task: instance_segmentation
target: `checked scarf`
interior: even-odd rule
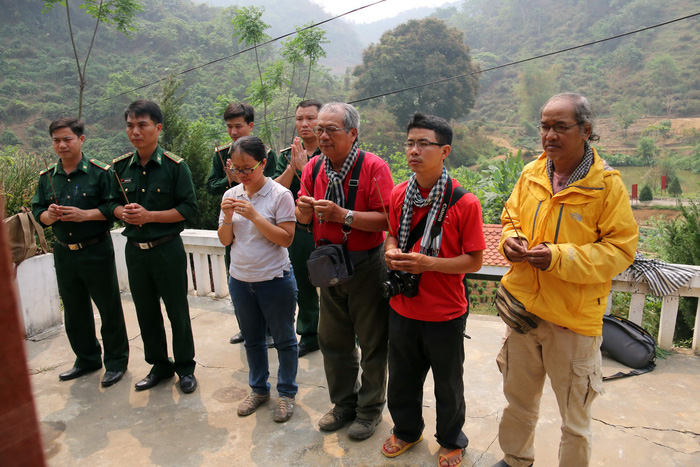
[[[584,155],[580,164],[574,171],[570,177],[565,188],[582,179],[585,178],[593,164],[594,158],[593,149],[587,141],[584,144]],[[552,186],[553,186],[554,163],[550,159],[546,159],[546,172]]]
[[[348,155],[339,172],[334,171],[330,160],[326,155],[324,162],[325,171],[329,181],[327,189],[325,194],[324,199],[332,201],[341,207],[345,208],[345,197],[343,189],[343,182],[351,170],[359,154],[359,145],[358,138],[356,138]]]
[[[425,230],[422,235],[420,253],[435,257],[439,252],[441,241],[442,231],[432,240],[430,234],[431,229],[435,222],[443,197],[448,178],[448,173],[443,166],[442,174],[429,193],[427,199],[422,198],[414,173],[409,180],[406,189],[402,210],[401,224],[399,230],[399,238],[398,247],[405,252],[408,246],[408,239],[410,235],[410,228],[414,205],[418,207],[424,207],[432,204],[426,220]]]

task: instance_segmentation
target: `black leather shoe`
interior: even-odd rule
[[[135,384],[135,389],[138,391],[146,390],[151,388],[159,384],[163,380],[168,378],[162,377],[151,373],[144,378],[140,381]]]
[[[238,333],[231,337],[230,340],[230,344],[234,344],[243,343],[244,341],[244,339],[241,332],[238,332]]]
[[[108,387],[120,381],[124,375],[124,371],[106,371],[101,382],[102,387]]]
[[[197,386],[197,381],[194,375],[190,375],[182,376],[179,381],[180,387],[183,392],[187,394],[194,392]]]
[[[302,342],[301,341],[298,345],[298,357],[302,357],[311,352],[319,350],[319,346],[317,344],[316,346],[308,345]]]
[[[73,367],[69,371],[59,374],[59,380],[64,381],[72,380],[89,373],[99,370],[99,368],[93,369],[88,369]]]

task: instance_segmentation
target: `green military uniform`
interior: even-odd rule
[[[125,251],[130,286],[144,345],[145,360],[153,366],[150,373],[163,377],[171,377],[175,371],[180,377],[193,374],[195,366],[194,357],[194,345],[187,298],[186,254],[179,234],[184,228],[184,220],[173,223],[150,223],[139,226],[127,224],[123,233],[128,239]],[[190,170],[183,159],[158,147],[143,167],[137,153],[128,153],[114,160],[114,169],[120,178],[124,194],[116,180],[113,186],[113,193],[117,201],[112,208],[126,204],[125,195],[130,203],[136,203],[151,211],[165,211],[174,208],[187,220],[196,214],[196,198]],[[168,357],[166,336],[160,304],[162,297],[172,329],[174,364]]]
[[[96,337],[92,298],[99,311],[102,323],[101,330],[104,347],[104,364],[107,371],[125,371],[128,363],[129,345],[119,291],[112,240],[109,231],[113,221],[111,206],[112,198],[111,186],[114,175],[109,165],[83,155],[75,170],[69,174],[65,173],[61,160],[40,173],[37,189],[32,201],[34,217],[39,221],[42,213],[52,204],[76,207],[85,210],[98,209],[107,220],[78,222],[56,221],[52,225],[56,240],[54,248],[54,260],[59,291],[64,307],[64,318],[66,333],[76,357],[74,367],[89,370],[102,368],[101,347]]]
[[[228,180],[224,171],[224,167],[227,161],[231,156],[230,152],[233,142],[221,146],[217,146],[212,161],[212,168],[206,183],[206,189],[209,194],[221,197],[226,191],[238,183],[229,184]],[[271,148],[267,148],[267,158],[263,173],[267,177],[273,177],[277,162],[276,154]]]
[[[296,325],[296,331],[300,336],[300,342],[311,348],[318,348],[319,297],[317,288],[311,284],[308,277],[307,260],[315,245],[313,234],[306,229],[298,227],[292,243],[288,249],[298,288],[298,313]],[[280,176],[286,169],[291,159],[291,147],[282,151],[278,159],[274,178]],[[298,178],[294,177],[289,188],[296,202],[301,185]],[[319,148],[308,158],[321,154]],[[301,177],[301,172],[297,170],[297,175]]]

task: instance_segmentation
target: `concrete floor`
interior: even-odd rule
[[[320,351],[300,359],[298,375],[299,391],[294,417],[283,425],[271,420],[276,397],[248,418],[237,417],[236,406],[249,393],[244,347],[227,343],[238,328],[229,301],[190,297],[190,303],[196,347],[198,388],[194,394],[182,395],[174,378],[149,391],[135,392],[132,386],[150,370],[143,358],[142,343],[130,295],[122,295],[131,343],[130,367],[123,380],[111,388],[100,388],[101,371],[69,382],[59,382],[58,374],[72,367],[73,356],[63,329],[55,330],[26,342],[32,385],[43,434],[44,450],[50,466],[232,465],[237,466],[436,466],[438,447],[433,435],[435,428],[435,402],[432,389],[432,375],[428,375],[424,396],[425,440],[395,459],[386,459],[379,448],[393,426],[387,409],[374,437],[362,442],[351,441],[346,435],[347,427],[335,433],[320,432],[316,422],[330,408]],[[700,466],[700,357],[675,352],[667,360],[661,360],[653,373],[605,383],[606,394],[594,402],[594,447],[591,465],[620,466]],[[502,458],[497,438],[498,421],[505,403],[495,359],[505,327],[497,317],[470,316],[467,327],[465,374],[467,420],[464,429],[470,441],[463,466],[490,466]],[[546,386],[536,438],[537,466],[556,466],[560,421],[553,392]],[[604,358],[604,375],[612,374],[625,367]],[[275,351],[270,351],[271,375],[275,375],[277,366]]]

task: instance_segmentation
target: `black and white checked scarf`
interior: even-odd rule
[[[420,193],[415,174],[412,175],[407,184],[402,210],[398,246],[402,251],[406,251],[409,236],[414,205],[418,207],[423,207],[433,204],[427,216],[425,228],[422,236],[421,243],[420,253],[432,256],[437,256],[439,252],[441,241],[442,231],[432,240],[430,234],[431,229],[434,224],[444,196],[445,187],[448,179],[448,173],[443,166],[442,174],[429,193],[427,198],[423,199]]]
[[[636,281],[640,282],[645,279],[654,295],[659,296],[670,295],[689,282],[693,276],[697,274],[696,269],[683,265],[670,264],[656,259],[645,259],[643,254],[637,252],[633,263],[629,268]]]
[[[584,178],[588,173],[594,162],[594,157],[593,150],[589,143],[585,141],[585,148],[584,155],[580,164],[574,171],[570,177],[565,188],[571,185],[575,182]],[[546,170],[551,186],[553,186],[554,163],[549,159],[546,160]]]
[[[341,207],[345,207],[345,197],[343,189],[343,182],[351,170],[359,154],[359,145],[358,138],[356,138],[348,155],[339,172],[334,171],[330,160],[326,155],[324,162],[325,171],[329,181],[325,194],[324,199],[332,201]]]

